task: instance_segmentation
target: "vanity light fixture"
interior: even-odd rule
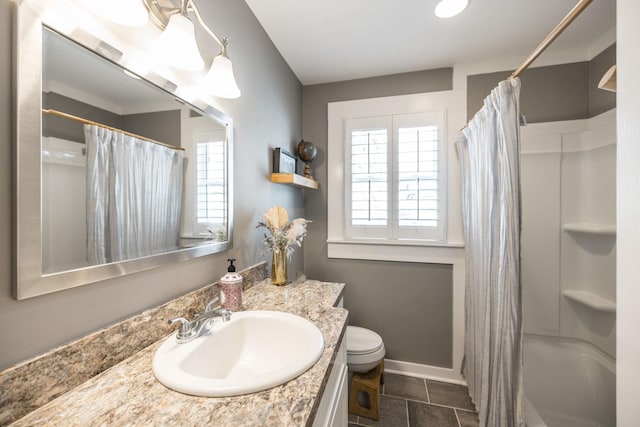
[[[464,11],[468,6],[471,0],[442,0],[435,6],[435,15],[440,18],[449,18],[457,15]]]
[[[189,71],[197,71],[204,68],[204,62],[197,47],[194,25],[189,16],[189,12],[193,13],[201,27],[220,45],[221,51],[214,59],[210,68],[205,77],[205,83],[212,95],[224,98],[238,98],[241,93],[237,85],[232,68],[232,64],[227,54],[228,40],[218,38],[203,20],[194,0],[179,0],[179,7],[174,6],[174,0],[142,0],[148,11],[153,22],[163,31],[155,47],[162,53],[163,60],[173,67]]]

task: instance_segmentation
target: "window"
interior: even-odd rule
[[[440,112],[430,112],[346,119],[345,168],[345,213],[347,238],[412,239],[442,242],[446,225],[444,137],[444,114]]]
[[[197,134],[196,145],[196,232],[203,232],[209,231],[216,232],[218,227],[224,227],[227,222],[226,215],[227,211],[226,188],[225,178],[227,174],[226,167],[226,159],[224,134],[219,136],[220,132],[204,132]]]
[[[386,261],[448,263],[459,261],[460,249],[464,247],[462,230],[459,167],[454,145],[460,129],[466,122],[466,90],[453,90],[333,102],[327,104],[327,257],[332,258],[378,260]]]

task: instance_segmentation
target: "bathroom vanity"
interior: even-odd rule
[[[313,322],[322,333],[325,343],[324,351],[314,366],[296,378],[279,386],[259,392],[235,397],[213,398],[191,396],[168,389],[155,378],[152,369],[152,359],[164,337],[21,418],[16,421],[15,426],[42,425],[163,425],[330,426],[347,425],[347,377],[345,335],[348,312],[338,306],[344,288],[343,284],[307,280],[274,287],[265,279],[245,290],[244,303],[246,310],[266,310],[283,311],[298,315]],[[165,324],[167,318],[150,318],[149,324]]]

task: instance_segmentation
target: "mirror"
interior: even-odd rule
[[[149,82],[117,64],[123,54],[84,32],[72,40],[43,25],[34,12],[20,8],[18,16],[17,64],[16,171],[16,298],[22,299],[144,270],[170,263],[223,251],[231,248],[232,228],[232,120],[209,105],[191,105],[176,96],[177,87],[156,74]],[[99,46],[93,51],[83,46]]]

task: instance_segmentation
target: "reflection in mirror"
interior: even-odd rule
[[[42,272],[46,274],[168,252],[189,246],[227,240],[226,189],[226,130],[224,126],[190,109],[149,84],[51,30],[44,28],[43,33],[43,101],[42,188]],[[190,190],[195,185],[194,191],[184,191],[185,172]],[[68,64],[83,64],[69,70]]]
[[[17,235],[18,247],[16,297],[25,298],[229,249],[231,242],[230,162],[232,125],[229,118],[207,106],[204,110],[188,105],[172,94],[157,87],[69,39],[43,26],[41,30],[42,52],[42,99],[22,99],[24,91],[18,95],[18,177]],[[42,121],[40,142],[20,130],[26,119],[25,105],[30,105],[29,116],[37,105]],[[29,42],[19,43],[19,65],[27,51]],[[17,86],[24,88],[29,78],[22,79],[19,72]],[[39,198],[19,197],[26,192],[39,194]],[[34,162],[39,163],[40,168],[27,168]],[[35,172],[40,171],[40,180],[33,180]],[[29,149],[39,142],[41,150]],[[24,256],[39,253],[40,259]],[[32,232],[33,225],[42,233]]]

